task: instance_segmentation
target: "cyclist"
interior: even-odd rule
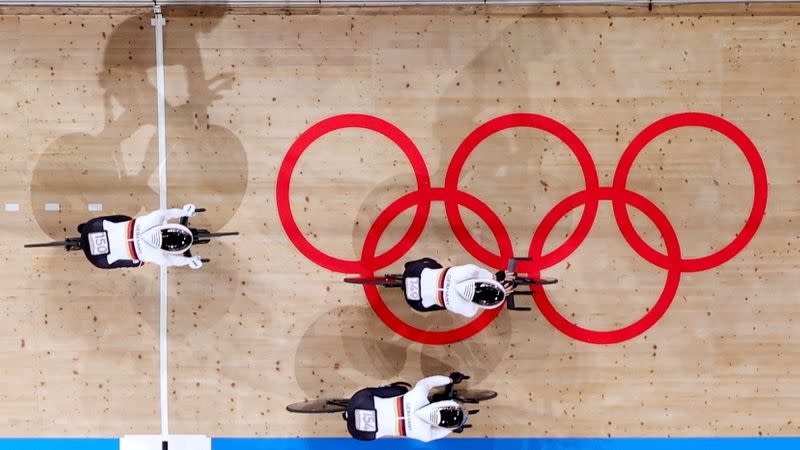
[[[123,215],[105,216],[92,219],[78,226],[77,230],[81,233],[81,246],[88,260],[98,268],[106,269],[136,267],[148,261],[163,266],[187,266],[198,270],[203,264],[200,256],[187,256],[193,241],[192,231],[181,223],[170,223],[169,220],[195,216],[196,207],[190,203],[181,208],[158,210],[134,219]]]
[[[352,396],[348,403],[347,411],[344,415],[349,433],[355,438],[361,440],[372,440],[383,437],[406,437],[426,442],[442,438],[453,432],[461,433],[467,426],[468,411],[458,402],[451,398],[453,386],[464,379],[464,375],[455,371],[449,377],[440,375],[425,378],[416,383],[412,390],[408,383],[397,382],[388,386],[362,389]],[[447,386],[443,394],[430,395],[433,388]],[[478,411],[472,410],[473,415]]]
[[[407,303],[417,311],[427,312],[445,309],[466,317],[473,317],[482,309],[492,309],[500,307],[514,288],[515,272],[499,271],[494,275],[489,271],[473,264],[454,266],[446,268],[431,258],[423,258],[406,263],[403,275],[403,288]]]

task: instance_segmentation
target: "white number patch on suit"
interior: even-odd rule
[[[407,277],[405,281],[406,295],[409,299],[414,300],[421,300],[420,289],[420,278],[416,277]]]
[[[96,256],[105,255],[111,252],[110,251],[107,233],[104,230],[99,232],[93,232],[88,235],[90,247],[90,254]]]

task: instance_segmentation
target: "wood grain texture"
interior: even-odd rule
[[[243,234],[196,251],[212,260],[202,271],[170,270],[170,431],[218,436],[342,436],[347,432],[338,417],[307,417],[287,414],[284,405],[307,397],[349,395],[361,387],[457,369],[472,374],[478,386],[501,392],[476,418],[473,436],[593,436],[796,435],[798,317],[800,182],[797,143],[800,12],[783,6],[771,14],[724,14],[716,5],[690,13],[540,15],[427,9],[392,15],[348,10],[296,15],[226,15],[224,10],[170,17],[165,31],[170,205],[192,201],[209,209],[195,223]],[[556,331],[538,312],[501,314],[490,327],[468,341],[446,346],[423,346],[398,337],[375,317],[360,289],[341,282],[342,275],[314,265],[293,246],[282,229],[275,205],[276,174],[287,150],[304,130],[328,116],[347,113],[372,114],[400,127],[418,146],[435,186],[440,186],[455,149],[473,129],[496,116],[517,112],[544,114],[566,125],[583,140],[596,164],[601,185],[610,185],[619,157],[631,139],[652,121],[687,110],[722,116],[746,132],[761,152],[769,179],[769,203],[758,234],[739,255],[716,269],[684,274],[672,307],[652,329],[631,341],[605,346],[580,343]],[[2,270],[0,288],[0,418],[2,436],[109,435],[158,432],[157,269],[99,272],[75,256],[54,250],[20,251],[24,243],[63,237],[88,216],[86,203],[103,202],[104,212],[134,215],[157,206],[153,32],[147,16],[0,16],[0,75],[3,152],[0,182],[3,201],[22,204],[21,213],[0,212]],[[291,201],[297,222],[309,241],[332,256],[357,259],[369,226],[383,208],[416,186],[407,160],[389,140],[365,130],[347,129],[319,138],[300,159],[292,177]],[[741,152],[720,134],[688,127],[657,137],[637,158],[627,186],[660,206],[676,230],[684,256],[697,257],[721,248],[737,234],[750,210],[754,182]],[[480,144],[466,164],[458,186],[487,203],[504,221],[517,253],[525,253],[535,226],[556,203],[584,186],[576,160],[564,144],[540,131],[519,128],[498,133]],[[667,274],[635,254],[618,231],[609,202],[602,202],[591,234],[573,255],[545,272],[562,280],[548,291],[560,312],[583,327],[607,329],[632,323],[654,304]],[[403,260],[431,256],[451,265],[475,261],[456,240],[440,203],[434,203],[423,235]],[[384,295],[393,311],[421,328],[438,330],[463,324],[459,318],[410,312],[396,291]],[[491,234],[478,216],[464,212],[469,231],[488,248],[497,250]],[[554,249],[578,223],[578,209],[558,223],[546,246]],[[379,247],[387,249],[407,230],[412,210],[392,222]],[[633,223],[652,246],[663,246],[657,230],[645,216],[632,212]],[[61,213],[44,213],[44,202],[61,202]],[[401,270],[402,259],[386,270]]]

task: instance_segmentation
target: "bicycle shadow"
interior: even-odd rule
[[[434,374],[446,374],[458,370],[471,375],[475,383],[482,381],[503,361],[510,338],[509,319],[504,313],[480,334],[468,340],[444,346],[420,345],[401,337],[387,327],[376,317],[371,308],[363,306],[345,306],[332,309],[319,316],[306,330],[297,348],[295,356],[295,375],[298,385],[309,399],[324,395],[343,396],[367,386],[376,386],[400,379],[414,383],[419,379]],[[430,319],[438,326],[451,326],[454,320],[445,313],[430,313],[438,317]]]
[[[102,203],[104,210],[134,216],[144,210],[152,210],[157,204],[157,137],[154,38],[149,15],[130,17],[113,29],[104,51],[102,69],[98,74],[98,82],[104,90],[104,126],[96,133],[83,132],[66,134],[55,139],[40,155],[33,170],[31,186],[31,205],[37,225],[51,238],[60,239],[88,218],[87,203]],[[166,126],[169,194],[171,204],[194,203],[207,209],[206,217],[213,231],[222,228],[237,211],[247,187],[248,165],[243,145],[231,130],[211,122],[208,108],[232,83],[232,74],[222,74],[206,79],[197,36],[214,28],[222,17],[225,7],[202,8],[203,16],[192,15],[192,10],[177,9],[165,29],[165,64],[168,74],[183,73],[183,78],[167,76]],[[183,92],[185,87],[186,97],[170,104],[170,92]],[[60,203],[60,212],[44,211],[45,203]],[[170,51],[170,46],[177,47],[181,51]]]
[[[317,397],[323,393],[340,396],[354,392],[364,386],[364,381],[372,379],[393,379],[399,375],[406,363],[406,353],[410,343],[389,330],[375,317],[370,308],[358,306],[345,306],[331,309],[320,315],[306,330],[297,347],[294,360],[295,377],[299,386],[309,398]]]
[[[455,71],[456,75],[440,89],[440,99],[436,105],[433,145],[437,148],[421,149],[427,160],[433,186],[442,186],[450,163],[456,150],[467,135],[485,121],[499,115],[539,109],[528,94],[537,81],[538,70],[530,65],[544,60],[555,51],[547,44],[550,39],[557,40],[558,28],[551,20],[532,30],[528,22],[516,21],[495,34],[489,29],[478,30],[486,43],[483,49]],[[552,205],[559,201],[554,197],[568,191],[560,186],[562,180],[538,182],[546,177],[542,155],[528,147],[551,147],[554,138],[541,133],[519,137],[520,129],[502,132],[491,137],[471,155],[460,177],[459,187],[482,200],[503,220],[518,255],[525,255],[536,223],[544,216],[546,209],[536,207],[543,197],[553,197]],[[361,245],[372,223],[389,203],[417,188],[413,173],[403,173],[380,181],[366,196],[359,208],[352,232],[354,255],[361,256]],[[464,252],[448,225],[441,208],[431,210],[423,236],[430,237],[426,244],[418,242],[413,248],[429,247],[431,243],[443,243],[445,250],[439,252],[450,257]],[[487,248],[496,248],[495,238],[486,226],[470,226],[469,233]],[[522,190],[532,191],[537,195],[507,195]],[[468,259],[460,258],[451,262],[458,265],[475,258],[465,254]],[[391,227],[404,226],[408,222],[399,218]],[[532,35],[536,35],[538,46],[530,45]],[[403,305],[398,303],[396,313],[403,313]],[[446,250],[458,245],[458,251]],[[484,94],[489,91],[493,92],[491,98]],[[430,325],[422,320],[423,328]],[[413,208],[403,214],[409,216]],[[486,145],[491,146],[491,152],[487,151]],[[414,259],[406,255],[403,260]]]
[[[129,18],[115,25],[107,40],[96,82],[103,88],[103,120],[98,130],[65,134],[56,138],[40,154],[33,170],[30,195],[33,217],[43,232],[54,240],[76,234],[75,227],[93,216],[123,213],[132,217],[158,207],[158,169],[154,36],[149,14]],[[214,231],[222,229],[238,210],[247,188],[248,164],[244,146],[231,130],[214,122],[208,109],[231,86],[232,74],[222,74],[208,78],[205,74],[198,41],[199,37],[217,26],[226,11],[225,7],[210,6],[199,9],[177,8],[170,11],[165,29],[165,58],[167,90],[166,120],[169,207],[191,202],[207,209],[191,222]],[[147,268],[112,271],[114,282],[109,282],[108,273],[94,269],[78,254],[37,257],[34,266],[36,274],[58,273],[62,276],[37,277],[35,289],[45,292],[46,308],[58,310],[64,302],[63,295],[65,283],[71,288],[66,292],[77,297],[86,292],[90,308],[101,308],[115,298],[130,298],[131,316],[116,317],[115,328],[125,321],[136,326],[137,334],[158,329],[158,320],[152,305],[158,303],[157,272]],[[213,257],[210,265],[195,273],[182,269],[171,269],[173,280],[184,283],[178,291],[192,298],[192,327],[213,328],[224,315],[232,301],[212,301],[214,292],[235,302],[241,301],[239,268],[243,267],[235,246],[216,241],[198,248],[199,254]],[[63,324],[75,327],[79,336],[86,327],[81,321],[66,320]],[[194,287],[207,285],[209,271],[213,273],[216,288],[199,290]],[[103,213],[87,212],[87,203],[102,203]],[[44,203],[60,203],[59,212],[44,211]],[[99,320],[97,333],[109,332]],[[97,297],[96,292],[110,292],[107,298]],[[114,290],[97,289],[110,284]]]

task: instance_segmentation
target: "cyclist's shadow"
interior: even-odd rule
[[[361,388],[401,379],[412,383],[424,376],[436,374],[447,374],[456,370],[469,374],[475,383],[485,379],[505,359],[510,337],[510,320],[504,312],[488,327],[472,338],[456,343],[442,346],[417,344],[400,336],[383,324],[368,306],[345,306],[330,310],[318,317],[305,332],[298,346],[295,358],[295,375],[298,383],[309,399],[325,394],[336,396],[348,395]],[[437,330],[451,327],[455,320],[446,312],[429,313],[428,328]]]
[[[99,130],[71,133],[58,137],[42,151],[32,173],[31,190],[31,211],[41,230],[53,240],[76,234],[75,227],[93,216],[116,214],[134,216],[158,207],[158,169],[154,39],[150,14],[128,18],[115,26],[106,43],[98,83],[104,90],[103,103],[104,117]],[[222,229],[238,210],[247,187],[248,165],[243,145],[233,132],[210,119],[209,107],[232,82],[230,73],[206,78],[197,36],[214,28],[222,18],[225,7],[205,7],[201,13],[182,9],[170,13],[165,31],[165,64],[168,68],[166,122],[169,207],[191,202],[207,209],[193,221],[194,225],[213,230]],[[85,276],[86,271],[96,271],[78,254],[36,258],[37,272],[50,273],[64,267],[63,258],[75,260],[71,282],[73,290],[91,289],[95,275]],[[153,275],[145,270],[124,270],[101,274],[99,279],[113,274],[117,292],[129,294],[138,309],[138,297],[155,295],[147,283],[154,284]],[[214,241],[205,252],[213,249],[214,272],[226,272],[216,278],[236,290],[242,263],[233,246]],[[44,288],[51,292],[63,291],[64,279],[46,281]],[[208,320],[219,320],[229,305],[220,305],[220,311],[206,310]],[[87,203],[102,203],[102,212],[88,212]],[[59,203],[60,212],[45,211],[45,203]],[[209,292],[201,289],[196,300],[203,301]],[[186,96],[176,98],[171,92],[185,92]],[[42,289],[41,278],[36,287]],[[181,50],[170,51],[171,46]]]
[[[52,238],[61,238],[87,219],[87,203],[103,203],[104,210],[134,216],[143,210],[152,210],[157,204],[157,133],[153,30],[149,23],[151,16],[137,16],[126,20],[117,26],[109,38],[104,54],[102,70],[98,74],[98,82],[104,89],[104,126],[98,133],[80,132],[60,136],[42,152],[32,173],[31,204],[35,219],[43,231]],[[236,212],[246,191],[248,170],[246,154],[240,140],[227,128],[210,122],[208,108],[232,82],[231,74],[221,74],[206,80],[196,35],[212,28],[219,22],[223,8],[211,8],[208,16],[190,20],[177,17],[165,28],[166,66],[182,68],[186,76],[168,78],[171,89],[167,94],[166,124],[169,197],[170,204],[195,203],[207,209],[204,217],[214,231],[223,227]],[[182,82],[186,87],[186,97],[169,102],[171,91],[179,91]],[[170,36],[178,36],[181,51],[169,52]],[[60,213],[44,211],[44,203],[60,203]],[[181,73],[177,69],[168,73]]]

